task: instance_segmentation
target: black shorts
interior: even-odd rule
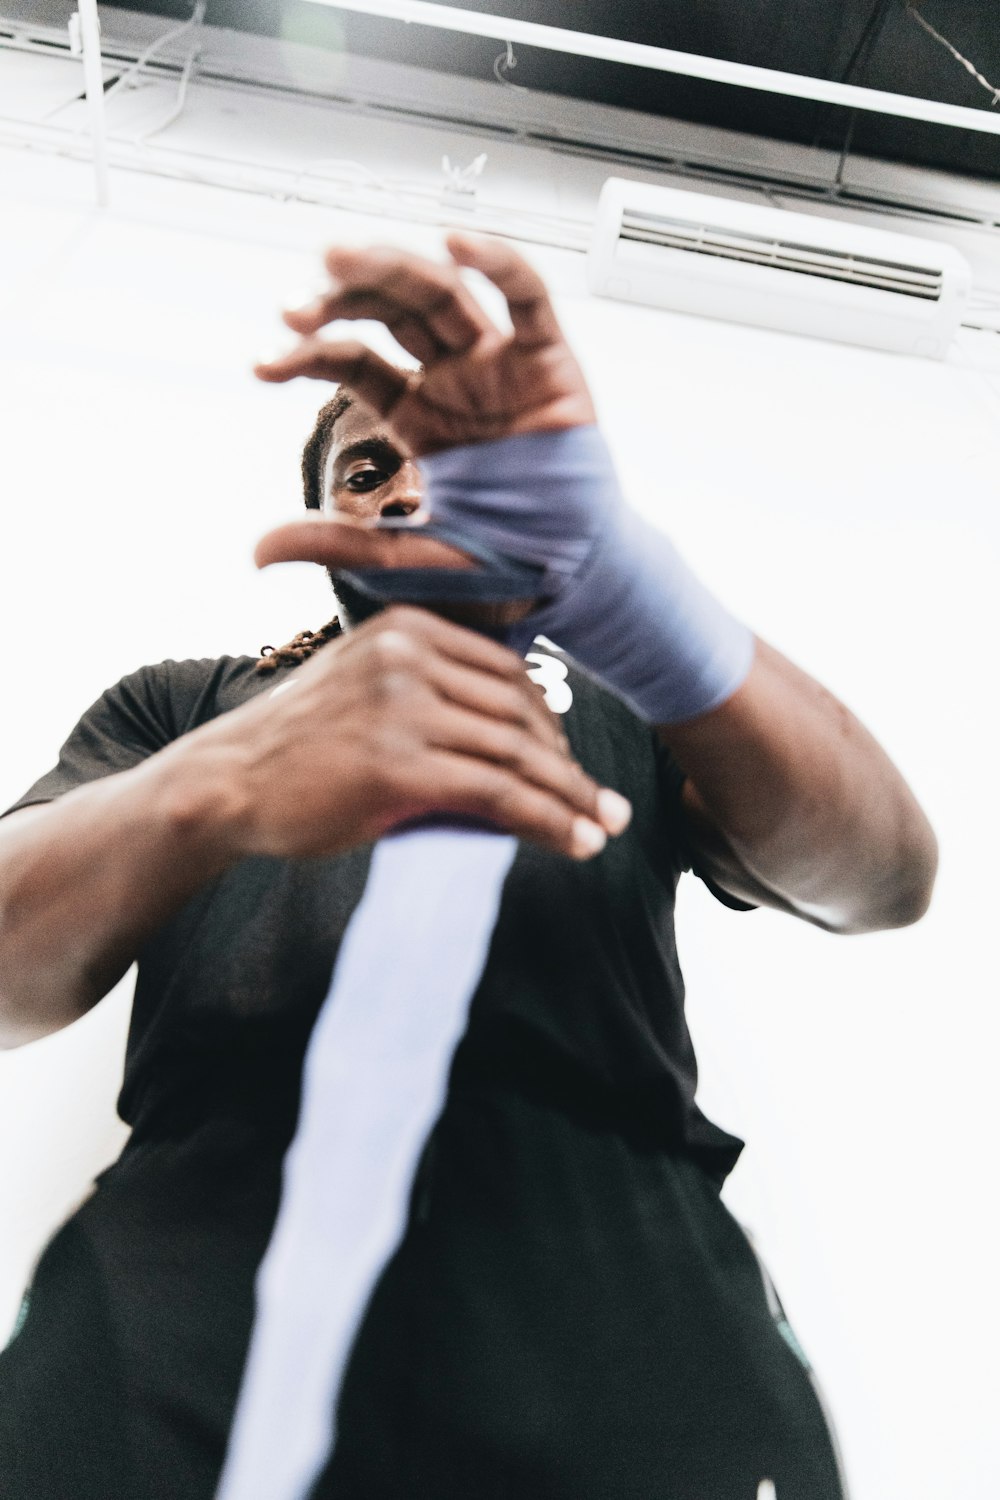
[[[778,1500],[845,1500],[835,1446],[808,1367],[746,1237],[720,1200],[718,1186],[690,1157],[546,1105],[497,1091],[452,1097],[417,1176],[407,1237],[377,1286],[350,1362],[339,1407],[337,1449],[314,1489],[315,1500],[757,1500],[762,1480],[771,1480]],[[41,1257],[23,1327],[0,1359],[0,1497],[16,1500],[212,1500],[251,1325],[253,1272],[267,1242],[280,1178],[280,1153],[263,1166],[256,1146],[206,1128],[197,1142],[129,1151]]]
[[[453,1102],[418,1184],[410,1234],[376,1291],[345,1379],[336,1452],[314,1489],[314,1500],[693,1500],[756,1500],[762,1480],[770,1480],[778,1500],[846,1500],[839,1455],[812,1372],[750,1242],[720,1199],[718,1185],[691,1158],[588,1125],[544,1104],[480,1092]]]

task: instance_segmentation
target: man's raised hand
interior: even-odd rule
[[[265,855],[296,858],[335,854],[376,839],[402,823],[435,814],[477,819],[575,859],[589,858],[626,825],[631,810],[622,797],[594,782],[572,757],[565,735],[517,655],[496,643],[421,610],[395,606],[324,649],[271,690],[192,733],[165,754],[196,754],[229,768],[225,843],[231,856]]]
[[[594,409],[583,375],[560,329],[543,282],[523,258],[502,241],[454,233],[446,239],[450,263],[436,263],[394,248],[331,249],[324,258],[331,285],[307,307],[284,313],[284,321],[302,337],[300,343],[285,355],[254,367],[260,379],[278,383],[300,376],[344,383],[385,418],[404,445],[416,456],[460,445],[593,423]],[[318,337],[323,327],[344,318],[382,321],[403,348],[423,363],[423,370],[403,372],[357,340],[331,340]],[[492,323],[461,277],[461,267],[475,268],[496,285],[506,299],[512,326],[509,334]]]

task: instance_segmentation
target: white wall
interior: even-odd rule
[[[837,940],[776,914],[732,915],[691,882],[682,892],[678,922],[707,1112],[751,1142],[726,1195],[754,1232],[836,1410],[857,1500],[982,1500],[1000,1484],[995,1440],[995,1353],[1000,1337],[994,1267],[996,982],[990,933],[996,829],[994,751],[1000,375],[974,366],[969,349],[940,365],[594,301],[585,294],[580,256],[538,251],[569,333],[584,359],[630,495],[670,530],[707,581],[760,632],[839,692],[875,731],[911,780],[939,832],[944,854],[938,896],[926,921],[903,933]],[[3,289],[0,600],[4,677],[0,802],[6,804],[51,763],[62,737],[100,688],[146,660],[256,650],[328,617],[329,595],[321,574],[303,565],[257,575],[249,559],[255,537],[298,506],[297,452],[324,391],[310,384],[265,389],[247,373],[252,356],[281,336],[273,310],[314,276],[315,248],[329,239],[395,239],[432,249],[435,231],[122,175],[113,214],[95,215],[83,166],[0,153],[0,285]],[[112,1113],[129,999],[123,987],[74,1028],[0,1060],[0,1329],[11,1321],[32,1255],[122,1139]]]

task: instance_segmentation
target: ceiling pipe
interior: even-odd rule
[[[82,50],[85,86],[89,117],[95,180],[96,201],[99,207],[108,207],[110,200],[107,138],[105,110],[103,67],[101,50],[100,27],[96,0],[78,0],[79,8],[75,26],[71,25],[71,39],[78,33]]]
[[[856,109],[1000,135],[1000,113],[821,79],[505,17],[418,0],[310,0],[317,4],[561,53],[597,59]]]

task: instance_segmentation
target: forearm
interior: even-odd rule
[[[0,1047],[15,1047],[63,1027],[92,1007],[121,977],[149,935],[235,857],[229,830],[233,825],[231,780],[223,763],[225,755],[212,739],[196,732],[135,768],[86,785],[48,805],[24,809],[0,823]]]
[[[897,769],[866,729],[840,701],[774,649],[758,641],[753,666],[743,686],[722,706],[688,723],[660,727],[659,733],[691,780],[685,789],[685,807],[703,869],[735,894],[793,911],[820,926],[847,933],[905,925],[921,917],[929,901],[937,863],[937,843],[930,825]]]
[[[698,865],[725,889],[841,932],[863,931],[913,922],[926,909],[936,866],[935,838],[908,788],[888,758],[855,717],[819,684],[753,637],[695,577],[666,536],[621,503],[608,456],[596,429],[583,427],[439,453],[425,462],[432,515],[519,560],[546,564],[545,604],[514,630],[548,635],[621,694],[642,717],[655,724],[690,778],[683,797]]]
[[[97,1001],[122,974],[148,937],[202,885],[243,857],[331,858],[431,813],[484,821],[575,860],[591,857],[628,822],[629,808],[620,797],[596,784],[573,759],[562,731],[525,675],[521,658],[492,641],[419,610],[393,609],[353,631],[349,639],[326,648],[279,685],[187,734],[134,769],[90,783],[47,807],[22,810],[0,825],[0,1046],[15,1046],[68,1024]]]

